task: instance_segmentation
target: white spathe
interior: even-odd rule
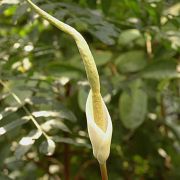
[[[112,133],[112,125],[111,118],[108,111],[103,99],[102,100],[103,107],[105,119],[107,125],[106,132],[103,131],[95,122],[93,112],[92,95],[92,91],[90,90],[87,100],[86,105],[86,114],[88,131],[89,135],[93,150],[93,154],[100,164],[104,164],[106,161],[110,153],[110,148]]]

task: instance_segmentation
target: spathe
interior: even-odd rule
[[[87,100],[86,105],[86,114],[88,131],[90,139],[93,149],[93,153],[95,157],[99,162],[100,164],[104,164],[106,161],[110,153],[110,148],[112,133],[112,125],[111,118],[108,111],[103,99],[102,100],[103,107],[105,119],[106,124],[107,122],[107,127],[105,133],[95,122],[93,112],[92,95],[92,91],[90,90]]]

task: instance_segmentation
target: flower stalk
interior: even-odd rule
[[[93,148],[93,153],[95,157],[96,157],[100,164],[101,170],[102,175],[104,179],[105,180],[107,179],[106,161],[109,155],[112,131],[112,125],[110,116],[104,102],[100,93],[100,84],[99,77],[95,62],[91,52],[87,43],[81,34],[76,30],[72,27],[58,20],[46,12],[41,9],[30,0],[26,0],[37,13],[41,16],[59,29],[70,35],[74,39],[76,43],[84,64],[87,76],[91,89],[89,93],[89,94],[86,105],[86,115],[87,119],[88,131]]]
[[[100,168],[102,180],[108,180],[108,176],[107,171],[106,163],[102,164],[100,164]]]

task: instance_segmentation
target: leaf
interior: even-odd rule
[[[33,145],[35,141],[30,138],[25,137],[21,139],[21,141],[25,141],[29,144],[25,145],[19,145],[15,152],[15,156],[18,160],[22,158],[22,156],[26,154],[32,146]]]
[[[124,126],[129,129],[135,129],[141,125],[145,119],[146,114],[147,110],[147,95],[144,90],[141,89],[141,81],[137,81],[131,86],[130,91],[131,92],[125,91],[123,91],[120,97],[119,102],[119,106],[120,118]]]
[[[117,31],[116,31],[114,26],[112,25],[111,27],[110,25],[106,27],[101,25],[101,26],[99,25],[97,26],[96,26],[93,28],[88,30],[90,33],[98,39],[105,44],[110,45],[116,44],[115,43],[115,38],[117,35]]]
[[[74,116],[75,115],[70,112],[72,111],[64,110],[59,110],[58,112],[56,111],[37,111],[32,113],[33,116],[37,118],[40,117],[54,117],[64,119],[70,120],[70,121],[74,122],[76,121],[76,117]]]
[[[0,113],[0,120],[4,118],[10,114],[17,111],[20,107],[16,106],[11,106],[13,107],[7,107],[1,112]]]
[[[122,31],[122,33],[120,35],[118,40],[119,44],[123,45],[127,45],[131,43],[137,39],[141,37],[142,37],[139,30],[135,29],[127,29],[129,30]]]
[[[0,97],[0,101],[4,100],[4,99],[10,95],[9,93],[1,93]]]
[[[1,145],[0,158],[0,169],[4,166],[4,162],[7,157],[10,156],[11,152],[11,145],[6,143],[7,142],[2,143],[1,141]]]
[[[42,132],[36,129],[34,130],[33,130],[29,133],[27,137],[29,137],[34,140],[39,139],[42,134]]]
[[[23,5],[17,7],[17,9],[12,18],[14,23],[18,23],[17,22],[19,19],[24,17],[25,13],[27,13],[28,4],[27,6],[27,4],[23,4]]]
[[[47,132],[51,130],[58,129],[59,129],[65,132],[71,132],[67,126],[62,122],[56,119],[52,119],[48,121],[47,121],[40,126],[44,129],[43,130]]]
[[[21,159],[23,155],[24,156],[27,153],[35,142],[35,140],[39,138],[42,134],[39,130],[33,130],[25,137],[21,138],[21,141],[20,139],[19,144],[15,151],[15,155],[17,159]]]
[[[76,24],[77,21],[79,21],[79,23],[83,24],[83,27],[87,27],[89,28],[85,28],[91,35],[96,37],[98,39],[104,43],[108,45],[112,45],[115,44],[115,40],[118,36],[119,35],[119,31],[113,23],[111,23],[105,19],[102,15],[102,14],[95,10],[92,11],[86,8],[87,9],[78,7],[80,6],[75,6],[75,4],[71,5],[66,3],[58,3],[58,6],[60,6],[63,8],[59,11],[65,10],[63,9],[68,10],[65,12],[67,17],[69,14],[73,14],[73,18],[70,18],[68,20],[70,19],[70,23],[68,22],[68,24],[73,25],[71,24]],[[110,6],[108,5],[105,9],[105,11],[108,11]],[[106,0],[106,3],[110,3],[111,0]],[[106,7],[105,1],[103,5],[105,5]],[[55,11],[57,11],[57,8],[55,8]],[[63,17],[65,16],[63,12]]]
[[[107,51],[103,51],[95,50],[97,51],[93,51],[93,55],[97,66],[101,66],[105,64],[109,61],[110,61],[110,59],[112,55],[112,53]]]
[[[56,136],[54,136],[53,139],[55,142],[60,143],[64,143],[73,145],[78,146],[84,146],[88,148],[92,147],[83,139],[79,139],[81,138],[75,140],[71,138],[67,138]]]
[[[5,175],[1,173],[0,174],[0,179],[3,180],[12,180],[12,179]]]
[[[121,55],[116,59],[115,63],[118,67],[119,71],[123,73],[134,72],[138,71],[142,69],[146,66],[147,62],[145,54],[143,51],[135,50],[131,51],[125,53]]]
[[[21,119],[16,120],[4,126],[0,127],[0,136],[3,135],[9,131],[13,129],[26,123],[29,121],[29,117],[25,116],[27,117],[24,117]]]
[[[53,139],[55,142],[64,143],[75,145],[76,145],[76,144],[73,139],[69,138],[65,138],[57,136],[54,136]]]
[[[108,14],[109,10],[111,6],[111,2],[113,1],[110,0],[101,0],[102,9],[105,14]]]
[[[47,155],[48,156],[54,155],[53,154],[55,150],[56,146],[53,140],[51,139],[47,139],[47,140],[42,142],[39,148],[40,152]]]
[[[52,103],[51,99],[43,96],[35,96],[31,97],[28,99],[31,104],[39,105],[44,104],[51,104]],[[26,102],[28,102],[27,100]]]
[[[173,60],[166,61],[168,60],[164,61],[162,60],[160,61],[160,60],[152,63],[144,69],[143,70],[141,73],[141,75],[143,78],[152,79],[159,79],[172,78],[176,78],[180,77],[180,73],[178,73],[176,69],[177,67],[177,66],[176,62],[172,61]]]
[[[92,1],[87,1],[87,3],[91,8],[95,8],[96,6],[96,0],[90,0]]]
[[[10,0],[12,1],[6,0],[2,0],[0,3],[1,4],[18,4],[19,2],[19,0]]]
[[[78,96],[78,103],[81,110],[85,112],[85,108],[86,102],[88,95],[88,93],[83,87],[79,89]]]
[[[52,74],[53,75],[62,75],[66,77],[73,78],[79,78],[79,76],[81,76],[85,73],[84,70],[80,69],[82,68],[77,67],[74,65],[66,63],[50,63],[47,68],[48,73]]]
[[[27,87],[27,82],[24,80],[19,80],[13,81],[15,80],[11,80],[6,83],[6,84],[11,91],[19,98],[23,105],[23,103],[25,103],[26,98],[27,98],[31,97],[32,93],[30,90],[30,88],[26,89],[25,87]],[[16,100],[15,100],[13,96],[8,96],[5,100],[5,101],[7,104],[11,104],[11,106],[19,106],[19,105]],[[33,84],[37,82],[32,82],[32,86],[35,86],[35,84]],[[9,91],[7,88],[4,90],[8,92]],[[26,84],[26,86],[23,85]]]

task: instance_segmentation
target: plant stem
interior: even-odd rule
[[[151,37],[150,33],[146,32],[145,34],[146,38],[146,47],[147,53],[149,57],[149,59],[151,59],[153,54],[152,53],[152,46]]]
[[[70,148],[68,144],[64,143],[64,180],[69,180],[70,178],[70,155],[69,154]],[[64,135],[65,139],[66,138],[68,137],[66,132]]]
[[[100,167],[102,180],[108,180],[108,176],[107,171],[106,163],[102,164],[100,164]]]

